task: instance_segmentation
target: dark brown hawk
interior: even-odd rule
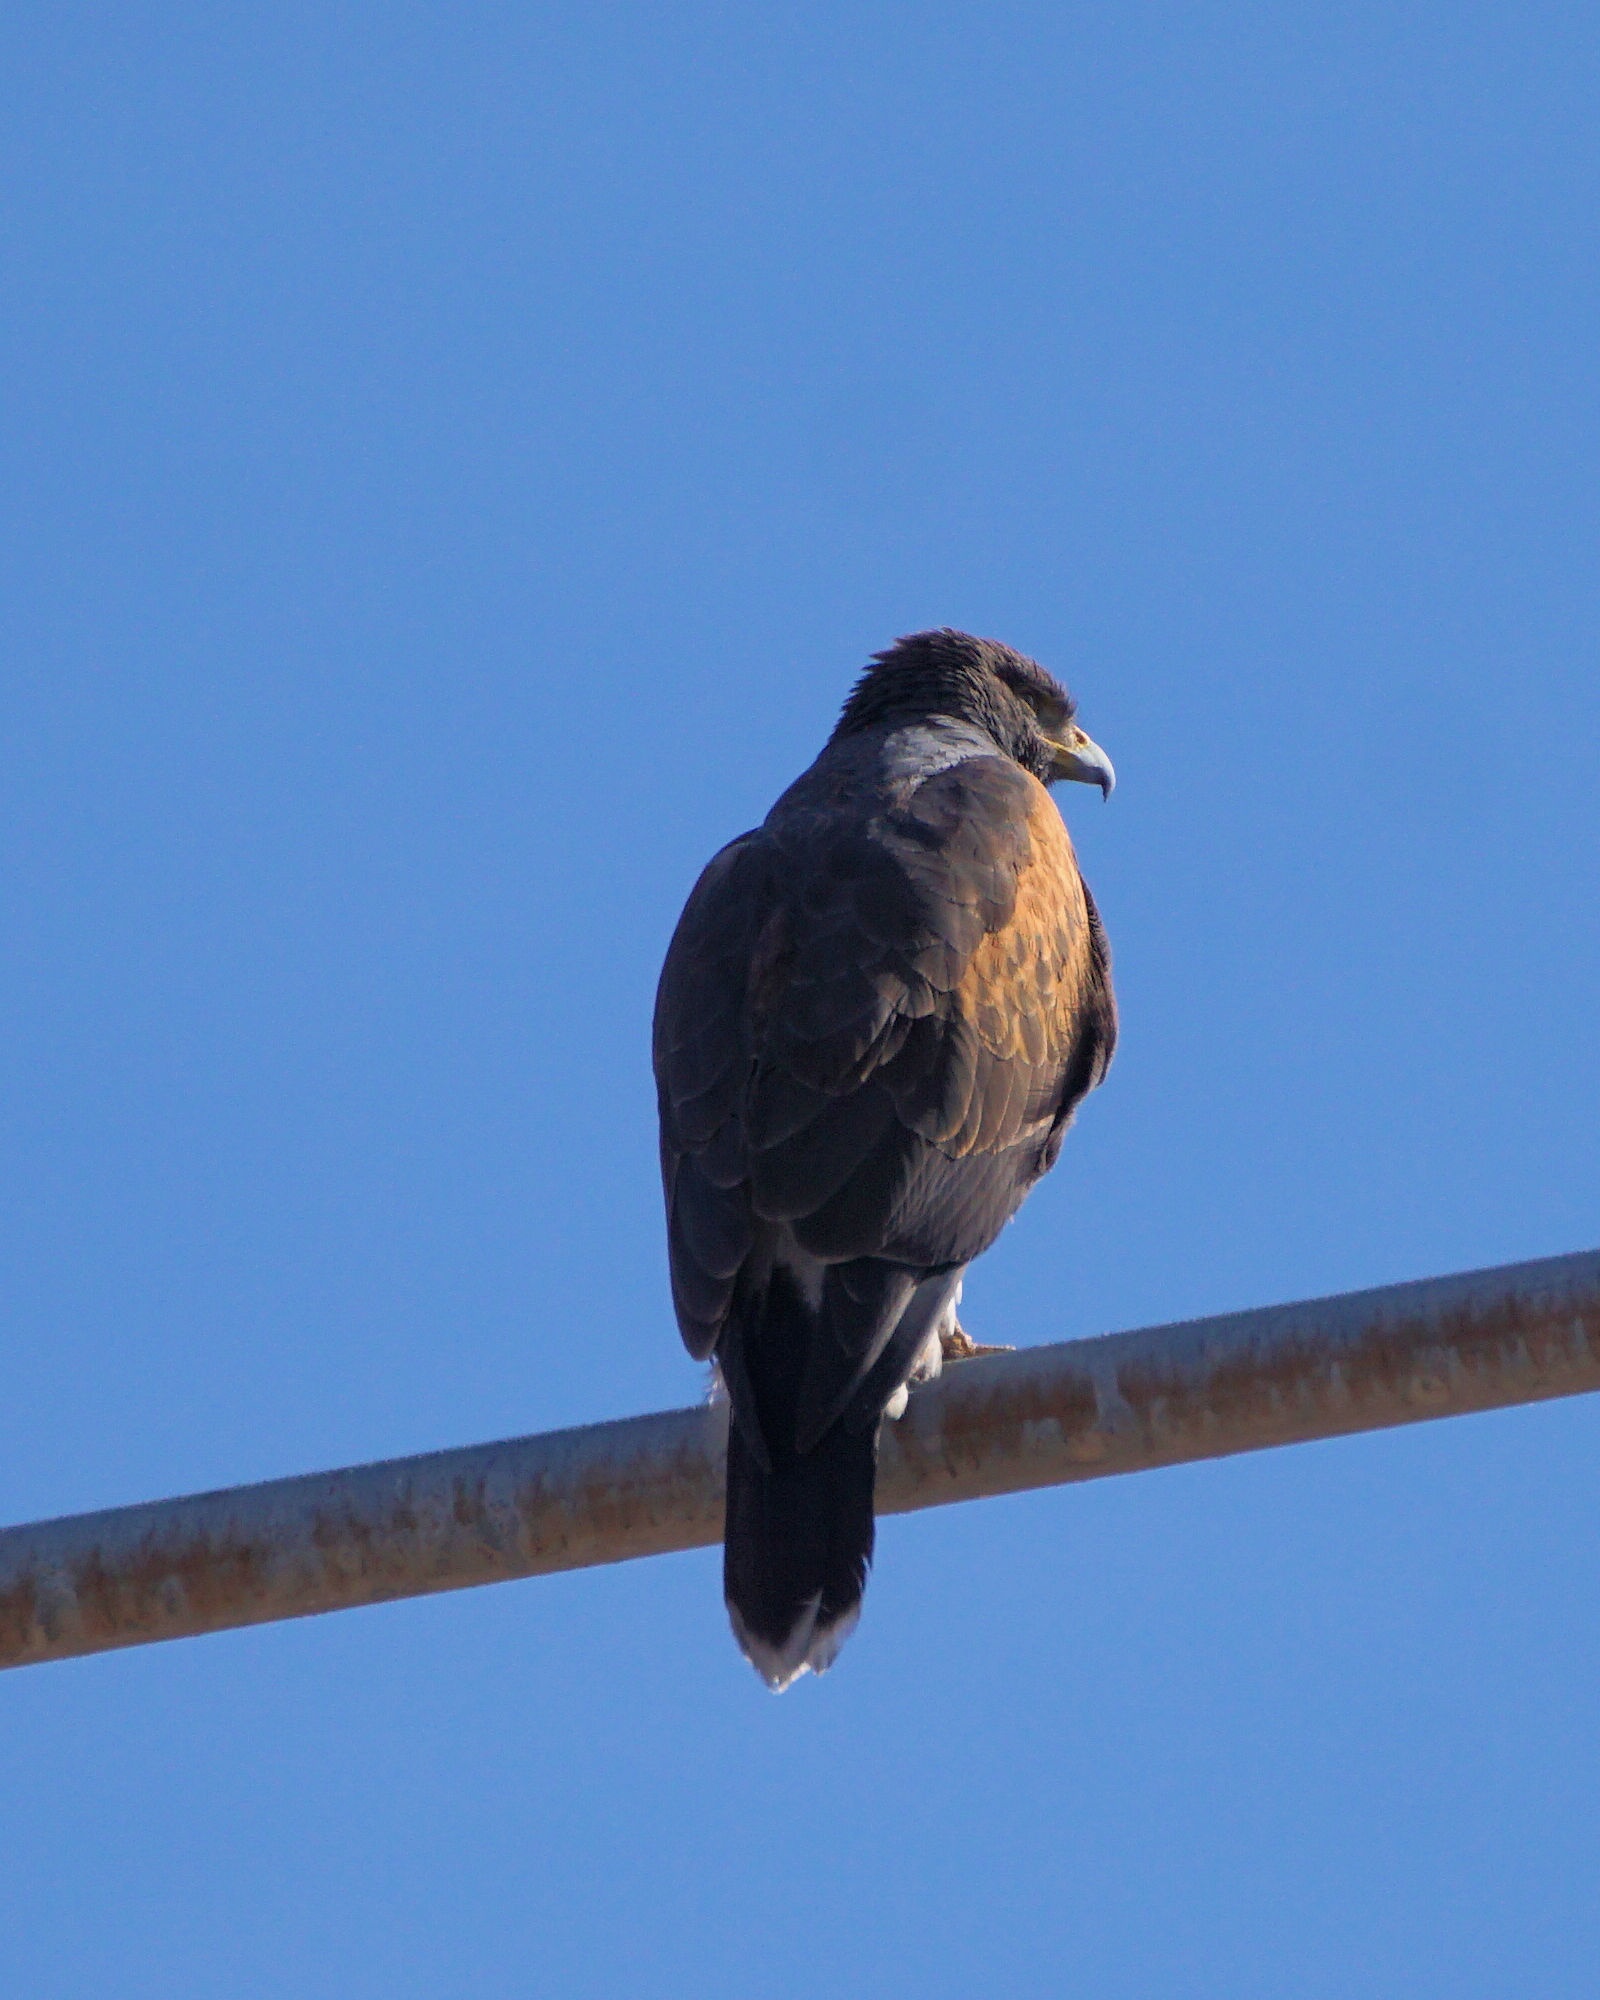
[[[1105,936],[1047,784],[1067,778],[1113,787],[1111,762],[1075,723],[1072,697],[1035,662],[995,642],[947,629],[901,639],[862,674],[824,751],[756,829],[727,845],[705,869],[681,917],[662,972],[653,1030],[672,1286],[679,1327],[692,1356],[714,1358],[732,1402],[726,1493],[725,1598],[742,1650],[773,1688],[829,1665],[856,1621],[874,1541],[873,1494],[879,1424],[964,1341],[955,1318],[964,1266],[988,1247],[1056,1157],[1075,1107],[1106,1073],[1117,1024]]]

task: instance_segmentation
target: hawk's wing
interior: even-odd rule
[[[800,1247],[833,1264],[870,1256],[923,1273],[962,1264],[985,1249],[1056,1154],[1067,1118],[1110,1061],[1116,1024],[1104,938],[1059,814],[1044,787],[1007,758],[973,757],[928,777],[900,807],[815,793],[719,853],[694,889],[668,953],[656,1006],[655,1048],[674,1299],[686,1344],[699,1359],[713,1352],[733,1304],[739,1273],[762,1223],[788,1223]]]
[[[772,842],[759,829],[731,843],[708,862],[680,918],[661,973],[654,1016],[653,1059],[658,1091],[662,1175],[667,1209],[672,1296],[684,1341],[694,1359],[710,1358],[726,1322],[737,1275],[754,1242],[754,1220],[747,1177],[744,1122],[756,1046],[747,1002],[756,943],[777,902]]]

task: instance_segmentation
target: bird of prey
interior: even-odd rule
[[[1077,1104],[1102,1079],[1114,1051],[1116,1016],[1105,935],[1048,785],[1069,778],[1113,789],[1112,763],[1076,723],[1074,699],[1042,666],[999,643],[945,628],[900,639],[862,672],[822,753],[755,828],[724,847],[703,871],[678,924],[661,975],[653,1033],[673,1298],[682,1337],[694,1358],[713,1358],[732,1405],[727,1464],[724,1591],[733,1631],[745,1655],[774,1690],[830,1665],[857,1620],[874,1542],[874,1483],[880,1423],[903,1412],[909,1384],[937,1373],[944,1357],[974,1351],[955,1318],[964,1268],[991,1243],[1056,1157]]]

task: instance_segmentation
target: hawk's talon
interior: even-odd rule
[[[976,1342],[957,1324],[949,1330],[941,1332],[940,1341],[943,1360],[947,1362],[968,1360],[985,1356],[1015,1351],[1010,1344],[989,1344]]]

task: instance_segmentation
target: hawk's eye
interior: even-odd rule
[[[1060,731],[1069,719],[1069,711],[1060,699],[1044,691],[1028,689],[1023,694],[1034,717],[1048,735]]]
[[[1014,680],[1007,678],[1005,684],[1025,708],[1044,734],[1051,737],[1058,735],[1071,721],[1073,712],[1072,702],[1058,691],[1021,678]]]

